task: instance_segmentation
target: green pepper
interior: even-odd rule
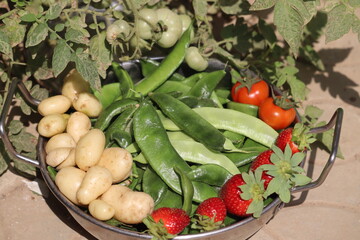
[[[122,99],[114,102],[110,105],[103,111],[101,113],[97,119],[94,127],[99,129],[103,131],[104,130],[106,129],[114,117],[118,115],[127,109],[134,106],[139,103],[135,100],[131,99]]]
[[[181,37],[176,44],[173,49],[165,59],[161,63],[158,68],[154,71],[147,77],[146,77],[141,81],[135,85],[135,90],[141,94],[144,95],[154,90],[162,84],[171,76],[184,60],[186,50],[188,46],[190,41],[190,37],[192,29],[191,24],[188,29],[183,33]]]
[[[195,113],[194,110],[189,107],[185,104],[179,100],[167,94],[163,93],[154,93],[149,97],[155,102],[156,102],[165,115],[169,117],[180,129],[196,140],[202,143],[206,146],[213,150],[218,151],[224,150],[225,138],[221,132],[198,114]]]

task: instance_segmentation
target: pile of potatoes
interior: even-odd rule
[[[90,213],[94,218],[104,221],[113,218],[128,224],[138,224],[154,209],[154,202],[151,196],[143,192],[136,192],[121,183],[131,175],[133,161],[132,156],[126,149],[115,147],[105,148],[105,134],[100,130],[92,127],[90,118],[98,116],[102,110],[102,105],[91,92],[88,84],[77,71],[73,69],[65,79],[61,95],[52,96],[42,101],[38,107],[38,112],[43,116],[38,125],[38,131],[40,135],[49,138],[45,146],[46,158],[46,163],[58,171],[55,178],[55,182],[60,191],[72,202],[79,206],[88,207]],[[71,108],[74,112],[68,113]]]

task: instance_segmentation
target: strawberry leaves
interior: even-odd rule
[[[276,146],[273,147],[274,154],[271,155],[270,159],[273,164],[266,164],[259,167],[268,173],[267,174],[274,177],[270,182],[264,194],[265,199],[266,198],[274,193],[278,194],[280,199],[287,204],[290,200],[291,196],[291,188],[297,186],[301,186],[311,182],[311,178],[310,178],[302,174],[305,172],[303,168],[299,166],[301,162],[305,157],[305,153],[299,152],[292,154],[292,151],[289,145],[287,145],[284,152],[280,151],[282,150]]]

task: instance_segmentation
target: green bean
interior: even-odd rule
[[[208,72],[199,72],[197,73],[196,73],[188,77],[183,80],[182,79],[182,83],[191,87],[193,87],[197,81],[208,74]]]
[[[230,131],[226,131],[228,130],[224,131],[223,133],[226,138],[231,140],[234,145],[238,148],[241,148],[243,145],[245,141],[246,137],[244,135]]]
[[[183,203],[182,202],[182,196],[168,189],[165,194],[163,198],[155,205],[154,209],[157,209],[163,207],[169,207],[178,208],[182,208]]]
[[[224,155],[220,153],[214,152],[205,147],[204,145],[190,138],[187,140],[177,140],[177,134],[168,134],[170,141],[172,145],[183,159],[189,162],[200,164],[215,164],[221,166],[231,173],[231,174],[235,174],[239,173],[237,168],[233,162]]]
[[[146,58],[144,59],[140,59],[140,61],[142,73],[144,77],[148,77],[150,75],[159,67],[160,63],[156,61],[151,59]],[[185,79],[185,77],[184,76],[180,74],[175,72],[169,78],[169,80],[174,81],[181,81]]]
[[[155,205],[161,201],[161,200],[165,195],[168,189],[167,185],[163,182],[159,176],[154,172],[150,166],[145,170],[143,177],[142,184],[142,188],[144,192],[149,194],[154,200]]]
[[[224,155],[228,158],[238,167],[240,167],[247,164],[252,162],[261,152],[251,152],[249,153],[224,153]]]
[[[116,76],[119,81],[120,85],[120,90],[123,98],[128,98],[133,96],[134,94],[134,90],[133,92],[134,87],[134,83],[129,74],[126,70],[121,67],[121,65],[115,62],[112,62],[112,67]]]
[[[144,164],[148,164],[148,162],[142,153],[141,153],[137,154],[137,155],[133,157],[133,160],[139,163]]]
[[[192,109],[185,104],[179,100],[167,94],[161,93],[154,93],[149,97],[155,102],[156,102],[165,115],[169,117],[180,129],[189,135],[196,140],[202,143],[206,146],[216,151],[220,151],[224,149],[225,138],[221,132],[213,126],[206,120],[199,115],[195,113]]]
[[[255,117],[230,109],[211,108],[207,107],[199,108],[192,109],[204,119],[205,119],[216,128],[236,132],[254,140],[255,141],[269,147],[273,145],[278,135],[276,131],[268,125],[259,119]]]
[[[137,84],[135,86],[135,90],[141,94],[144,95],[154,90],[167,80],[174,72],[180,65],[184,61],[185,53],[190,41],[190,34],[192,30],[191,24],[190,26],[183,34],[167,57],[162,61],[158,68],[154,71],[149,76],[145,78]]]
[[[227,180],[233,176],[231,173],[221,166],[213,164],[206,164],[195,167],[192,171],[187,174],[190,179],[194,181],[197,181],[206,183],[210,185],[218,186],[219,187],[223,186]]]
[[[184,96],[184,97],[177,98],[184,103],[189,107],[191,108],[204,107],[217,107],[217,104],[211,99],[207,99],[190,96]]]
[[[247,104],[230,101],[227,104],[227,108],[230,109],[236,110],[250,115],[256,117],[258,113],[258,106],[254,105]]]
[[[226,72],[225,70],[219,70],[208,73],[204,77],[200,78],[190,90],[187,94],[187,95],[192,96],[203,98],[209,98],[211,94],[219,83],[223,78],[225,76]]]
[[[133,123],[133,129],[136,142],[149,164],[167,185],[177,193],[181,193],[181,188],[179,179],[173,168],[176,166],[186,173],[190,172],[191,170],[190,166],[185,162],[172,146],[165,130],[154,108],[149,101],[144,100],[134,114]],[[204,185],[194,184],[194,195],[193,200],[199,202],[203,201],[210,196],[214,196],[214,191],[216,193],[212,187]]]
[[[194,188],[192,183],[187,174],[182,171],[182,170],[175,166],[174,168],[175,172],[179,175],[181,182],[182,193],[183,199],[183,204],[182,209],[187,212],[188,215],[190,215],[192,211],[192,201],[194,193]]]
[[[108,126],[113,118],[121,113],[127,109],[134,106],[139,103],[135,100],[131,99],[122,99],[114,102],[110,105],[103,111],[101,113],[97,119],[97,120],[94,127],[99,129],[101,130],[105,130]]]
[[[186,85],[181,82],[175,81],[171,81],[169,80],[164,83],[153,92],[157,92],[168,93],[178,91],[182,93],[182,95],[189,91],[190,89],[190,87]]]

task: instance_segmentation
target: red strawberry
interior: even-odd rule
[[[157,209],[152,212],[151,217],[146,218],[143,222],[148,227],[151,234],[159,239],[163,239],[165,236],[169,236],[176,235],[183,231],[186,226],[190,224],[190,218],[187,214],[183,209],[177,208],[162,207]]]
[[[292,141],[293,133],[293,128],[288,128],[280,132],[276,140],[275,145],[279,147],[282,151],[284,151],[287,144],[289,144],[293,154],[300,151],[297,144]]]
[[[258,155],[251,165],[250,168],[251,171],[254,171],[259,167],[265,164],[273,164],[270,159],[270,157],[273,153],[273,151],[271,150],[266,150]],[[273,178],[273,176],[269,175],[264,171],[262,174],[262,178],[264,181],[264,185],[265,189],[266,189],[268,185]]]
[[[227,213],[225,204],[223,200],[221,198],[217,197],[214,197],[207,199],[201,203],[198,207],[196,211],[196,215],[194,215],[193,221],[192,228],[196,229],[200,229],[202,231],[209,231],[217,229],[221,227]]]
[[[251,170],[249,173],[236,174],[226,182],[223,186],[220,191],[220,196],[223,200],[225,204],[226,208],[228,212],[237,216],[248,216],[252,214],[256,217],[260,216],[261,212],[263,208],[263,200],[264,186],[261,180],[261,171],[255,171],[255,175]]]

